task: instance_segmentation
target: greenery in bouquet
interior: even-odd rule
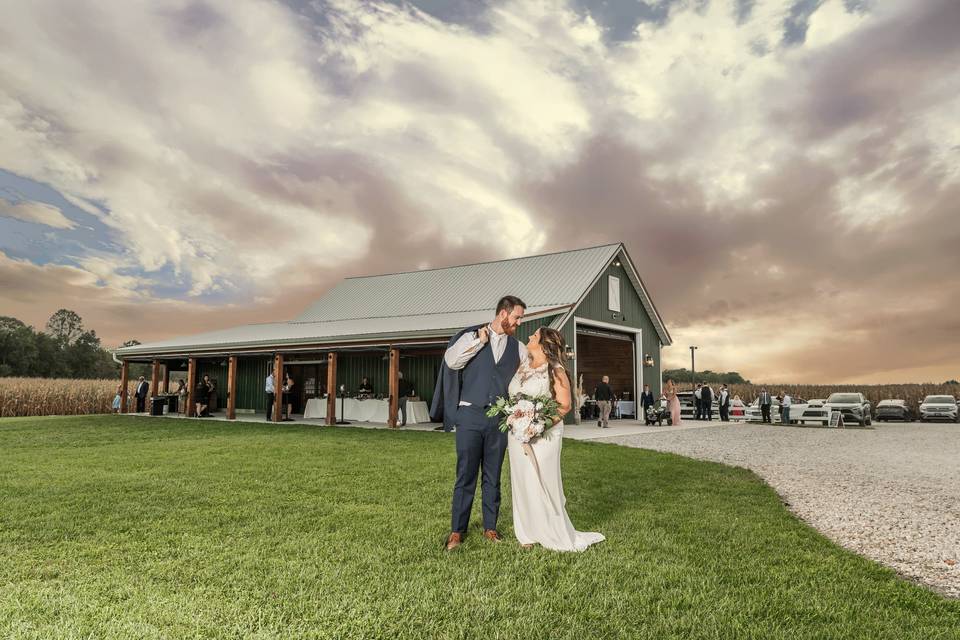
[[[525,394],[518,394],[508,397],[500,397],[488,410],[486,415],[490,417],[503,416],[500,425],[500,430],[511,433],[520,441],[526,443],[540,436],[557,423],[561,417],[559,403],[549,395],[532,396]]]

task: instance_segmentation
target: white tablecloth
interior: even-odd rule
[[[636,417],[636,406],[635,401],[626,401],[622,400],[617,403],[618,414],[617,412],[618,417],[624,415],[630,415]]]
[[[381,423],[387,423],[389,414],[389,401],[375,399],[361,400],[350,398],[341,399],[337,397],[335,406],[337,420],[343,419],[353,421]],[[425,402],[421,401],[408,401],[407,406],[408,424],[424,423],[430,422],[429,411]],[[322,419],[326,417],[326,398],[312,398],[307,401],[304,413],[304,419]],[[341,403],[343,403],[343,412],[345,416],[341,416]],[[398,411],[398,423],[401,418]]]

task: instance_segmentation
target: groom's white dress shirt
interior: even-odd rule
[[[477,332],[466,332],[453,345],[446,350],[444,357],[447,366],[453,370],[463,369],[466,365],[482,348],[483,344]],[[505,351],[508,340],[507,334],[495,332],[489,324],[487,325],[489,340],[495,362],[499,362]],[[528,357],[527,346],[518,340],[520,361],[525,361]],[[470,406],[470,402],[460,401],[459,406]]]

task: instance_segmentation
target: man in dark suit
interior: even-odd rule
[[[695,419],[697,420],[701,420],[703,416],[702,391],[702,383],[698,383],[694,391]]]
[[[430,418],[450,424],[455,430],[457,464],[451,511],[451,531],[444,546],[448,552],[460,546],[467,531],[478,478],[482,471],[482,491],[483,538],[499,543],[503,539],[496,529],[501,496],[500,479],[503,461],[507,446],[507,435],[499,430],[500,417],[486,417],[486,411],[498,398],[510,395],[508,387],[522,360],[527,358],[527,348],[514,337],[527,307],[518,297],[506,296],[497,303],[495,318],[491,323],[466,329],[452,338],[442,360]]]
[[[701,387],[701,411],[702,419],[706,419],[708,421],[712,421],[712,416],[713,390],[707,383]]]
[[[762,388],[758,397],[758,402],[761,412],[763,423],[771,423],[771,412],[772,398],[770,393],[764,388]]]
[[[149,383],[145,381],[144,377],[140,376],[138,379],[138,383],[135,390],[136,404],[136,412],[141,413],[145,411],[145,404],[147,396],[149,392]]]
[[[645,421],[648,425],[654,423],[647,416],[647,409],[656,403],[649,384],[644,384],[640,399],[642,413],[645,417]]]
[[[729,421],[730,396],[727,385],[723,384],[720,388],[718,400],[718,404],[720,416],[720,420],[723,422]]]

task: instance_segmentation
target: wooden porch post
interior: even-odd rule
[[[196,384],[197,363],[195,358],[189,358],[188,361],[187,388],[187,398],[186,396],[187,406],[185,409],[185,417],[194,417],[195,411],[195,404],[194,391]]]
[[[153,360],[151,368],[150,398],[159,395],[160,370],[160,365],[159,360]],[[149,413],[152,409],[152,405],[148,409]]]
[[[163,365],[164,374],[163,379],[163,385],[162,389],[164,394],[168,394],[169,392],[170,373],[169,362],[165,362]]]
[[[326,425],[335,425],[337,420],[336,418],[337,370],[337,353],[332,352],[327,355],[327,363],[328,367],[327,374],[327,408]]]
[[[121,366],[121,380],[120,378],[121,394],[120,413],[127,413],[129,370],[129,363],[124,359]]]
[[[397,415],[399,408],[399,366],[400,356],[398,348],[390,348],[389,355],[389,403],[388,426],[391,428],[397,428]]]
[[[227,400],[227,419],[232,420],[236,419],[236,388],[237,366],[237,356],[230,356],[228,362],[228,377]]]
[[[279,353],[275,355],[274,364],[274,377],[275,393],[273,421],[278,422],[282,421],[283,394],[283,355]]]

